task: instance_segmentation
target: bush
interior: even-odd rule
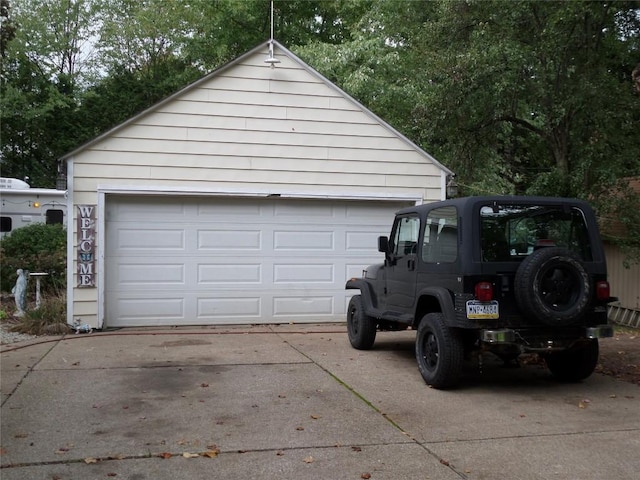
[[[15,284],[17,277],[16,271],[20,268],[32,272],[42,272],[50,274],[41,284],[43,293],[66,290],[66,231],[61,224],[48,225],[40,223],[17,229],[0,241],[0,289],[5,292],[10,292]]]

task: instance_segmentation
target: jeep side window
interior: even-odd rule
[[[456,261],[458,254],[458,217],[456,208],[451,206],[434,209],[428,213],[423,240],[422,260],[427,263],[450,263]]]
[[[417,250],[417,246],[419,231],[419,221],[418,217],[401,217],[397,222],[392,241],[391,251],[395,256],[400,257],[411,254],[415,254]]]

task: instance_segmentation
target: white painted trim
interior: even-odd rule
[[[441,201],[446,200],[447,192],[447,187],[446,189],[447,183],[447,178],[448,174],[444,171],[441,171],[441,181],[440,196]]]
[[[240,197],[273,197],[307,199],[359,200],[394,201],[411,201],[418,205],[423,203],[423,199],[413,194],[403,193],[392,193],[380,192],[335,194],[337,193],[307,192],[280,190],[230,189],[222,189],[218,190],[195,187],[148,186],[130,185],[99,185],[97,189],[98,195],[110,194],[163,195],[177,195],[219,196]],[[446,174],[442,172],[444,178],[446,183]]]
[[[96,248],[97,266],[97,290],[97,319],[98,329],[102,329],[104,325],[105,313],[105,303],[106,299],[105,292],[105,231],[105,193],[98,191],[97,208],[97,244]]]
[[[66,217],[67,239],[67,277],[66,281],[67,295],[67,325],[73,325],[74,283],[75,272],[73,268],[74,259],[73,252],[74,245],[73,238],[74,215],[75,211],[74,206],[73,175],[73,158],[67,159],[67,213]]]

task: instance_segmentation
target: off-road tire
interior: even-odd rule
[[[522,262],[516,273],[514,287],[516,300],[523,314],[531,320],[550,326],[567,326],[577,323],[589,309],[592,290],[588,272],[577,254],[564,248],[556,247],[545,247],[534,252]]]
[[[545,356],[545,360],[548,368],[554,377],[562,381],[569,382],[575,382],[583,380],[590,376],[596,368],[599,355],[599,344],[597,339],[590,339],[585,342],[563,351],[551,353]]]
[[[464,358],[464,344],[463,339],[459,333],[445,324],[443,313],[430,313],[424,316],[419,326],[416,341],[416,357],[419,370],[425,382],[434,388],[443,389],[451,388],[456,386],[461,374]]]
[[[361,350],[366,350],[371,349],[375,341],[377,325],[375,319],[366,314],[363,307],[361,295],[356,295],[351,298],[348,306],[347,317],[348,338],[353,348]]]

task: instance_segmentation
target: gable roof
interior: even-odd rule
[[[65,161],[84,151],[128,126],[135,123],[140,119],[156,111],[165,105],[187,94],[232,68],[243,63],[247,58],[260,53],[264,53],[265,59],[269,51],[273,51],[275,58],[285,56],[310,74],[315,77],[346,100],[351,103],[374,121],[386,129],[429,162],[448,174],[454,173],[394,128],[340,88],[307,64],[276,40],[265,42],[187,86],[120,124],[89,141],[61,157],[60,161]]]

